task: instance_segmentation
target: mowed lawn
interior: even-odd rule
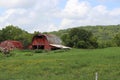
[[[120,80],[120,48],[118,47],[112,47],[114,48],[96,49],[73,49],[66,51],[55,51],[40,53],[34,53],[34,51],[27,51],[29,50],[19,51],[18,50],[11,52],[15,54],[14,55],[9,57],[6,57],[2,55],[0,55],[0,80],[95,80],[95,74],[97,71],[98,75],[98,80]]]

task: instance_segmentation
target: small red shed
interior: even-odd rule
[[[23,49],[23,46],[21,42],[13,40],[7,40],[0,43],[0,45],[1,48],[6,48],[10,50],[17,48],[18,49]]]
[[[51,34],[36,34],[38,35],[33,36],[32,42],[30,46],[29,47],[29,48],[36,49],[40,49],[51,50],[63,48],[63,46],[61,44],[62,41],[60,40],[61,39],[56,36]],[[59,46],[58,47],[58,45],[59,45]],[[64,45],[64,47],[65,47],[65,46]],[[67,48],[67,47],[66,46],[66,48]]]

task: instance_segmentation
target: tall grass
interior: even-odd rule
[[[118,47],[112,47],[114,48],[96,49],[91,49],[87,50],[81,49],[74,49],[66,51],[56,51],[46,52],[39,54],[35,54],[34,51],[20,51],[18,50],[14,51],[15,55],[13,56],[8,57],[0,56],[0,80],[95,80],[95,74],[97,71],[98,75],[98,79],[101,80],[119,80],[120,78],[120,48]],[[28,55],[31,54],[33,55]]]

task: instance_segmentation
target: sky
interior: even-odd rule
[[[0,0],[0,29],[4,28],[9,25],[13,25],[32,33],[35,31],[43,32],[58,31],[56,30],[71,28],[79,26],[96,25],[115,25],[120,24],[120,0]]]

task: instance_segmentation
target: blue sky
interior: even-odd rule
[[[45,32],[50,31],[57,31],[57,30],[69,28],[78,26],[95,25],[115,25],[120,24],[120,0],[8,0],[0,0],[0,29],[1,29],[8,25],[13,25],[18,26],[23,29],[27,31],[32,33],[35,31]]]

